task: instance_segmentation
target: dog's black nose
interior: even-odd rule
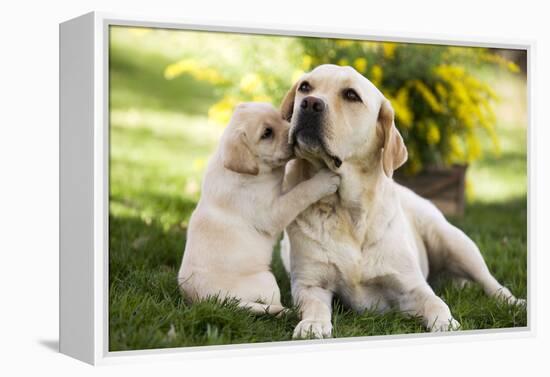
[[[303,111],[310,112],[314,112],[318,113],[322,112],[325,108],[325,106],[324,102],[320,99],[316,97],[312,96],[306,96],[302,101],[300,105],[300,106]]]

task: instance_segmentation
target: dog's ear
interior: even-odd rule
[[[256,159],[247,144],[244,130],[240,129],[232,129],[224,142],[222,149],[222,159],[225,168],[241,174],[258,175],[259,169]]]
[[[408,155],[406,147],[400,134],[395,125],[394,118],[394,111],[390,103],[387,99],[384,99],[378,115],[378,125],[380,132],[383,136],[382,166],[385,173],[388,177],[392,177],[394,171],[406,162]]]
[[[295,98],[298,81],[297,81],[287,93],[284,98],[280,107],[283,119],[289,122],[292,119]]]

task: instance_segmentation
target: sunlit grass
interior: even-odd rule
[[[189,215],[189,211],[182,213],[172,205],[183,197],[194,203],[198,200],[202,174],[222,130],[218,127],[209,126],[204,117],[196,117],[177,114],[133,110],[131,111],[114,111],[112,115],[110,136],[111,144],[111,214],[115,216],[136,217],[143,219],[155,219],[160,220],[164,229],[182,223]]]

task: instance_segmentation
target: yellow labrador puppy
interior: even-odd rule
[[[480,284],[488,295],[500,297],[512,304],[524,302],[517,299],[491,275],[476,245],[459,229],[448,223],[438,209],[429,202],[391,180],[393,172],[407,160],[407,151],[394,122],[394,114],[390,103],[374,85],[352,68],[323,64],[302,77],[289,92],[282,105],[283,114],[291,123],[290,139],[294,146],[297,159],[288,164],[284,186],[292,187],[307,179],[324,166],[338,173],[342,180],[338,192],[314,204],[300,214],[286,229],[282,255],[286,266],[290,265],[292,296],[300,309],[301,319],[294,332],[294,337],[314,336],[319,338],[331,336],[331,300],[336,293],[344,302],[357,311],[368,309],[382,311],[394,306],[410,315],[421,316],[426,327],[432,331],[445,331],[459,328],[448,307],[433,291],[426,281],[429,273],[446,270],[458,278],[472,280]]]
[[[337,175],[326,169],[297,185],[287,193],[282,192],[284,166],[293,155],[292,148],[288,143],[289,123],[281,118],[281,113],[269,104],[247,103],[237,107],[221,139],[220,146],[208,165],[199,202],[190,219],[184,256],[178,276],[179,286],[187,298],[193,301],[213,296],[223,299],[229,297],[239,299],[240,305],[258,313],[277,314],[283,310],[280,300],[280,292],[270,268],[273,247],[282,231],[300,212],[319,199],[336,192],[340,180]]]

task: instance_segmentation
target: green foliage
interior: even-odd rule
[[[395,110],[396,124],[403,137],[409,153],[409,159],[405,167],[408,173],[416,173],[426,165],[449,165],[455,163],[470,163],[480,158],[482,151],[479,132],[484,131],[490,136],[493,152],[498,155],[501,149],[495,129],[496,119],[493,106],[498,97],[495,92],[479,74],[479,65],[489,65],[515,72],[519,69],[516,65],[484,48],[454,47],[431,45],[306,38],[302,42],[308,69],[326,63],[351,66],[373,82],[391,102]]]
[[[425,165],[445,165],[469,163],[481,158],[483,149],[479,134],[485,132],[490,138],[491,149],[497,157],[500,153],[500,145],[495,128],[496,122],[494,104],[498,96],[485,77],[480,74],[480,67],[489,66],[515,73],[520,69],[513,63],[485,48],[455,47],[430,45],[313,38],[299,38],[232,35],[224,37],[227,48],[233,48],[239,59],[226,59],[224,54],[219,51],[181,59],[166,66],[164,74],[170,80],[185,75],[211,83],[222,93],[220,99],[209,108],[208,114],[211,122],[222,125],[226,125],[237,102],[256,101],[278,103],[294,81],[317,65],[329,63],[345,66],[350,65],[374,83],[392,103],[396,116],[396,124],[403,136],[409,152],[409,158],[404,171],[413,174],[419,172]]]
[[[204,41],[203,49],[210,52],[195,56],[187,56],[166,66],[164,73],[166,80],[172,80],[181,76],[193,76],[196,80],[211,83],[221,95],[219,101],[212,105],[208,112],[209,121],[214,124],[225,126],[228,122],[234,108],[238,103],[251,101],[260,102],[269,102],[277,105],[300,72],[296,68],[296,62],[300,60],[301,52],[301,46],[297,43],[295,38],[245,35],[235,34],[226,34],[217,39],[223,41],[223,48],[214,49],[211,45],[217,45],[216,39],[219,35]],[[205,33],[187,32],[192,37]]]

